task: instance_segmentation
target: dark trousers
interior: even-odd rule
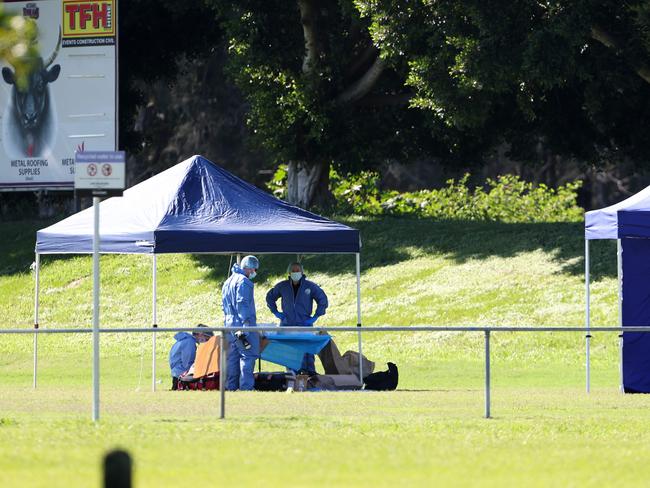
[[[172,377],[172,386],[171,390],[178,390],[178,386],[179,378],[177,377]]]

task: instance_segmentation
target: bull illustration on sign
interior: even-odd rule
[[[53,64],[59,52],[61,45],[61,30],[59,29],[58,41],[54,50],[50,56],[45,59],[39,57],[36,61],[25,86],[17,86],[15,71],[7,67],[2,67],[2,76],[5,82],[12,86],[10,103],[5,112],[3,127],[3,137],[7,151],[12,157],[38,157],[45,156],[50,149],[55,136],[55,122],[53,101],[49,89],[49,84],[57,80],[60,74],[61,68],[59,64]]]

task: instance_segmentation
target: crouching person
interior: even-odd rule
[[[198,324],[196,330],[191,334],[184,332],[179,332],[173,337],[176,341],[170,350],[169,357],[169,362],[172,378],[172,390],[178,390],[178,385],[179,377],[191,367],[195,360],[197,344],[205,342],[214,334],[210,331],[201,332],[200,328],[208,328],[203,324]]]
[[[254,285],[252,281],[259,266],[259,260],[254,256],[247,256],[242,259],[241,264],[233,265],[231,274],[222,287],[222,305],[225,318],[224,326],[245,329],[227,334],[229,345],[227,356],[227,372],[226,389],[231,390],[254,390],[254,368],[256,360],[260,355],[260,341],[259,334],[250,330],[256,326],[256,315],[254,299]]]

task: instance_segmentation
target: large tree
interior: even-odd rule
[[[396,65],[388,66],[368,33],[369,22],[361,18],[352,1],[298,0],[245,0],[228,2],[208,0],[215,8],[229,43],[229,73],[245,96],[250,106],[248,122],[257,140],[280,162],[288,163],[288,200],[302,206],[318,204],[327,196],[329,169],[332,162],[349,170],[392,158],[406,160],[424,153],[445,152],[450,145],[446,137],[432,137],[419,110],[409,109],[410,92],[404,88],[404,70]]]

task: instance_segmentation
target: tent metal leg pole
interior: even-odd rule
[[[237,257],[237,264],[240,265],[241,263],[241,254],[237,254],[236,259]]]
[[[485,334],[485,418],[491,418],[490,406],[491,401],[490,392],[490,378],[491,374],[490,365],[490,331],[486,329]]]
[[[157,255],[153,253],[152,266],[152,316],[153,328],[157,328],[157,259]],[[152,391],[155,393],[156,389],[156,332],[152,332]]]
[[[585,314],[585,326],[587,330],[586,339],[586,392],[590,394],[590,341],[591,337],[590,330],[590,263],[589,244],[589,240],[585,238],[585,301],[586,305]]]
[[[40,253],[35,253],[35,272],[34,319],[34,327],[35,331],[33,341],[33,388],[36,389],[37,387],[38,353],[38,335],[37,331],[39,327],[39,303],[40,281]]]
[[[219,377],[220,399],[220,419],[225,419],[225,397],[226,371],[226,340],[225,331],[222,330],[220,338],[219,365]]]
[[[619,326],[622,327],[623,323],[622,296],[622,281],[623,277],[622,260],[622,244],[621,239],[617,239],[617,266],[618,288],[618,312]],[[623,373],[623,334],[621,333],[619,337],[619,376],[620,380],[619,385],[620,392],[624,392]]]
[[[356,278],[357,300],[357,327],[361,328],[361,296],[360,273],[360,253],[356,253]],[[362,335],[360,330],[358,333],[359,365],[359,379],[363,384],[363,376]]]
[[[100,197],[93,197],[94,221],[93,256],[93,375],[93,401],[92,420],[95,422],[99,421],[99,390],[100,386],[99,369],[99,310],[100,274],[99,252],[100,246],[99,237]]]

